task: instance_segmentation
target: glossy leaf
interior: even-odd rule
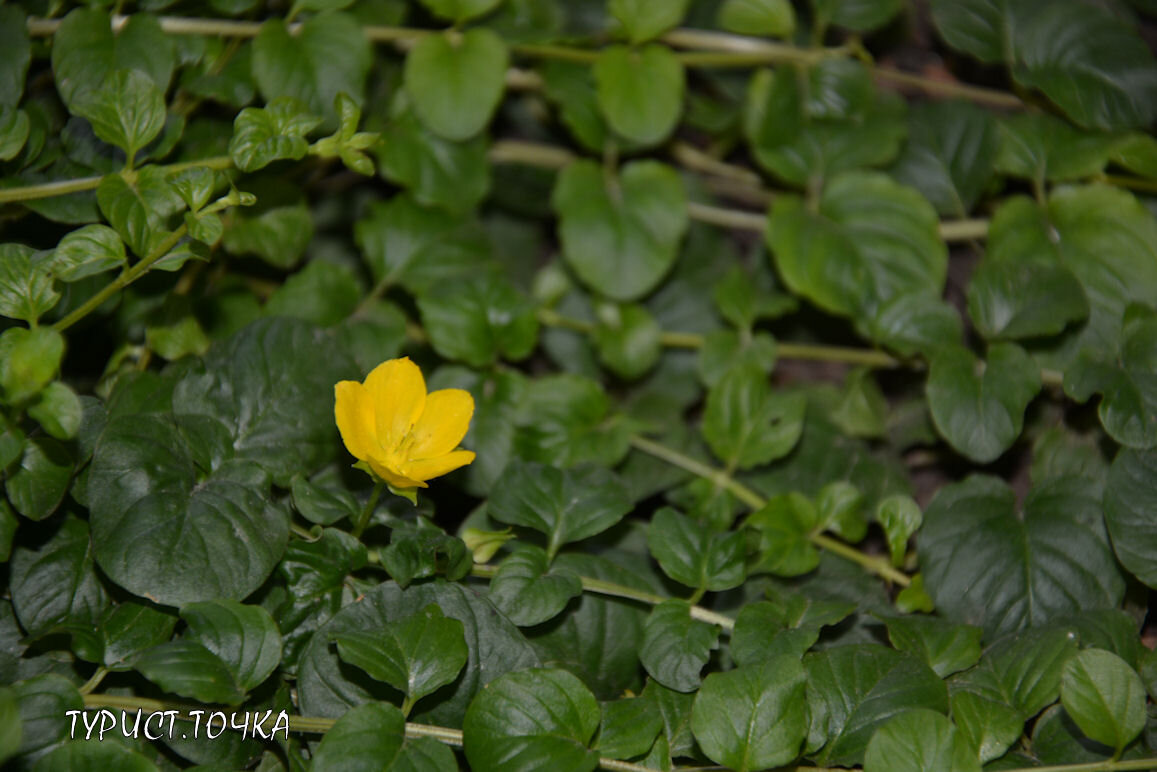
[[[945,716],[932,710],[916,709],[900,714],[883,725],[872,738],[865,753],[864,772],[931,772],[936,769],[945,772],[979,772],[981,766],[976,754]]]
[[[727,464],[745,469],[770,462],[787,454],[796,445],[802,432],[806,402],[802,393],[773,394],[766,375],[755,367],[734,368],[709,391],[703,422],[704,437],[716,455]]]
[[[628,48],[624,46],[610,46],[600,53],[593,70],[597,86],[598,104],[612,129],[627,140],[646,145],[658,144],[672,132],[682,112],[685,75],[681,64],[670,50],[660,45],[648,45],[641,48]],[[678,5],[673,0],[666,5]]]
[[[1114,654],[1098,649],[1088,649],[1070,658],[1064,667],[1061,683],[1061,699],[1066,711],[1088,737],[1120,752],[1142,731],[1146,721],[1146,698],[1145,689],[1139,676],[1130,666]]]
[[[423,323],[437,352],[448,359],[459,360],[476,367],[483,367],[494,363],[500,358],[519,360],[529,355],[537,342],[538,323],[531,305],[507,281],[488,275],[476,281],[447,284],[423,295],[419,301]]]
[[[608,0],[608,11],[626,30],[631,43],[636,45],[657,37],[664,32],[680,23],[687,12],[689,0]]]
[[[717,533],[672,508],[665,507],[653,514],[648,534],[648,542],[651,552],[667,575],[680,583],[699,590],[722,591],[738,586],[744,581],[744,538],[741,532]]]
[[[1125,568],[1147,585],[1152,586],[1157,582],[1157,562],[1154,558],[1154,546],[1157,540],[1157,451],[1123,450],[1110,467],[1104,500],[1105,521],[1117,558]]]
[[[508,58],[506,45],[498,35],[486,28],[475,28],[454,39],[440,35],[425,36],[407,55],[404,76],[405,86],[418,116],[423,123],[438,135],[453,141],[465,140],[479,133],[488,123],[503,95]]]
[[[685,601],[669,600],[654,606],[644,625],[643,636],[638,649],[640,660],[651,677],[668,688],[681,692],[692,692],[700,687],[700,673],[711,653],[718,645],[719,627],[696,620],[690,616],[690,606]]]
[[[182,605],[180,613],[187,626],[183,639],[197,642],[219,657],[230,670],[240,688],[250,690],[261,684],[279,664],[282,651],[282,640],[276,624],[268,611],[259,606],[246,605],[230,600],[213,600]]]
[[[248,107],[239,112],[234,123],[234,132],[229,144],[230,155],[238,168],[244,171],[253,171],[264,167],[275,161],[284,159],[299,160],[304,157],[308,149],[307,134],[322,123],[322,119],[310,114],[305,103],[293,96],[282,96],[271,100],[264,108]]]
[[[121,148],[130,159],[134,158],[138,151],[154,139],[164,127],[166,112],[162,93],[148,76],[136,70],[116,70],[97,90],[76,97],[75,109],[78,114],[88,119],[96,135],[102,140]]]
[[[572,599],[582,594],[582,585],[578,576],[565,569],[551,569],[545,550],[531,545],[524,545],[504,560],[490,583],[489,598],[510,620],[522,628],[539,624],[558,616]]]
[[[54,536],[36,549],[20,548],[14,549],[10,564],[13,578],[11,584],[12,602],[21,625],[30,637],[37,638],[55,632],[64,632],[70,628],[95,625],[110,602],[107,591],[95,572],[88,525],[73,516],[63,521]]]
[[[86,277],[124,266],[127,261],[124,244],[115,231],[104,225],[88,225],[72,231],[62,238],[54,251],[49,268],[53,276],[65,282],[77,281]]]

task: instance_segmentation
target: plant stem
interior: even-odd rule
[[[356,523],[351,535],[355,538],[360,538],[365,529],[368,525],[385,486],[385,482],[376,482],[368,500],[359,515]]]
[[[133,265],[124,269],[115,279],[77,308],[53,325],[57,331],[63,331],[82,319],[105,302],[110,297],[142,276],[153,264],[166,255],[180,240],[186,233],[186,225],[182,224],[160,243],[145,257]]]
[[[105,176],[93,176],[27,186],[0,189],[0,204],[17,202],[61,196],[73,193],[94,190],[99,186]],[[177,163],[161,167],[166,173],[174,173],[188,168],[203,167],[219,170],[231,169],[234,164],[230,156],[217,156],[200,160]]]
[[[716,485],[726,489],[751,508],[757,510],[766,505],[766,500],[756,492],[734,479],[724,471],[711,467],[662,444],[634,434],[631,438],[631,444],[638,449],[712,482]],[[911,582],[909,577],[892,566],[886,559],[866,554],[855,548],[821,533],[812,533],[807,537],[814,545],[856,563],[867,570],[902,587],[908,587]]]
[[[579,576],[584,591],[656,605],[672,599],[652,593],[610,582],[584,576]],[[699,621],[720,626],[728,634],[734,627],[734,619],[697,605],[691,605],[690,616]],[[470,572],[472,576],[485,579],[492,579],[498,572],[498,566],[475,564]]]
[[[1035,767],[1016,768],[1009,772],[1142,772],[1157,769],[1157,758],[1093,762]]]
[[[108,674],[110,670],[100,665],[89,680],[84,683],[78,690],[82,695],[87,695],[96,689]]]

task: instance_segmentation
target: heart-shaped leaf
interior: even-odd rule
[[[505,44],[497,34],[487,28],[475,28],[457,36],[429,35],[420,40],[407,56],[404,74],[404,83],[418,117],[436,134],[453,141],[465,140],[479,133],[490,120],[503,95],[509,55]]]
[[[666,46],[649,45],[638,49],[616,46],[608,47],[600,53],[593,70],[597,86],[598,103],[609,124],[614,131],[629,140],[645,145],[657,144],[670,135],[677,123],[682,110],[685,77],[682,65]]]

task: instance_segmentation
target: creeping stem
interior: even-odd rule
[[[366,504],[360,513],[351,535],[355,538],[359,538],[362,534],[367,526],[380,498],[382,491],[385,486],[385,482],[377,481]]]

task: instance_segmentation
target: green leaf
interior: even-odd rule
[[[429,737],[405,738],[405,717],[395,706],[386,703],[376,702],[358,706],[345,713],[324,736],[312,758],[310,769],[314,772],[376,772],[383,769],[428,772],[453,768],[456,764],[453,753],[448,746]]]
[[[965,481],[942,488],[926,510],[920,536],[920,564],[936,606],[950,620],[983,626],[989,637],[1044,623],[1056,615],[1117,606],[1125,587],[1108,545],[1102,522],[1100,501],[1080,479],[1057,480],[1031,489],[1018,516],[1014,491],[997,478],[976,474]],[[1071,550],[1073,542],[1082,544],[1079,554]]]
[[[35,765],[36,772],[97,772],[110,769],[122,770],[126,772],[155,772],[159,769],[155,764],[143,755],[115,742],[103,743],[79,739],[84,730],[77,728],[77,739],[63,744],[40,758]]]
[[[528,627],[543,623],[560,615],[572,598],[582,595],[582,583],[577,575],[565,569],[552,569],[545,550],[532,545],[523,545],[504,560],[490,583],[489,598],[512,622],[521,627]]]
[[[69,13],[53,36],[52,67],[57,89],[66,105],[74,113],[84,98],[98,91],[113,78],[117,70],[135,70],[148,77],[162,95],[167,90],[175,62],[173,43],[165,34],[156,18],[144,13],[132,14],[115,35],[112,31],[109,15],[103,11],[87,8],[78,8]]]
[[[580,376],[560,374],[533,379],[528,383],[518,434],[515,439],[515,448],[519,454],[527,458],[562,466],[591,463],[614,467],[630,450],[630,436],[635,427],[616,412],[612,412],[611,398],[599,384]]]
[[[1120,135],[1086,131],[1075,127],[1062,119],[1045,113],[1025,113],[1004,118],[999,124],[1000,145],[996,163],[997,171],[1026,180],[1042,187],[1047,182],[1076,181],[1102,173],[1122,140]]]
[[[1058,334],[1071,324],[1086,319],[1089,313],[1089,304],[1080,281],[1068,268],[1052,262],[1003,260],[990,258],[983,261],[972,277],[967,290],[969,314],[980,332],[987,339],[1015,339],[1039,337]]]
[[[990,345],[987,361],[982,362],[963,346],[945,347],[936,354],[931,362],[926,391],[930,411],[937,429],[954,448],[973,461],[985,464],[996,459],[1016,441],[1022,431],[1024,410],[1041,388],[1040,369],[1019,346],[1007,342]]]
[[[372,51],[359,23],[352,16],[342,13],[322,13],[302,23],[299,33],[292,37],[282,19],[271,19],[262,24],[261,30],[253,42],[252,70],[254,78],[267,103],[285,95],[298,99],[315,115],[331,116],[330,121],[335,126],[334,105],[337,94],[344,92],[359,106],[363,100],[366,79],[372,62]]]
[[[682,65],[668,47],[652,43],[639,49],[619,45],[607,47],[601,51],[594,65],[598,104],[609,125],[616,133],[629,140],[645,145],[658,144],[672,133],[682,113],[685,75]],[[665,6],[674,6],[675,2],[663,0]]]
[[[992,178],[1000,141],[996,122],[990,112],[970,103],[956,102],[933,102],[915,105],[908,113],[909,138],[891,172],[898,182],[917,188],[933,205],[942,216],[966,217],[981,197]]]
[[[59,370],[64,352],[64,337],[52,328],[37,327],[32,329],[20,327],[10,327],[0,334],[0,393],[8,404],[21,404],[40,393],[52,380]]]
[[[602,716],[597,745],[598,754],[603,758],[626,759],[645,755],[652,747],[663,726],[662,716],[655,712],[650,700],[642,697],[631,697],[602,703]]]
[[[114,230],[104,225],[95,224],[85,226],[70,232],[61,239],[53,253],[50,264],[50,269],[53,276],[65,282],[72,282],[106,271],[125,266],[127,261],[124,243]]]
[[[463,624],[459,620],[445,617],[437,606],[431,605],[418,613],[400,620],[384,630],[347,632],[336,635],[338,653],[342,659],[362,669],[375,679],[389,684],[403,693],[409,705],[454,681],[467,661],[469,652],[463,636]]]
[[[74,461],[66,446],[55,440],[47,437],[34,437],[27,442],[19,466],[8,472],[5,490],[9,502],[18,513],[31,520],[42,520],[53,514],[60,505],[69,486],[74,470]]]
[[[963,326],[960,316],[955,307],[931,292],[918,292],[898,295],[880,307],[874,318],[868,320],[866,335],[904,356],[933,353],[943,346],[961,342],[963,338]]]
[[[281,661],[282,641],[277,626],[269,612],[260,606],[246,605],[233,600],[212,600],[187,604],[181,607],[180,614],[187,626],[182,640],[199,643],[218,657],[228,668],[239,687],[246,691],[256,688],[277,668]]]
[[[17,156],[24,147],[29,137],[31,129],[31,122],[26,112],[0,103],[0,161],[7,161]]]
[[[856,437],[882,438],[886,433],[889,408],[888,403],[870,370],[865,367],[859,367],[849,372],[840,391],[839,398],[831,413],[831,418],[845,434]]]
[[[648,546],[665,573],[674,580],[698,590],[720,591],[734,588],[742,584],[745,578],[744,564],[745,540],[742,532],[718,533],[669,507],[664,507],[653,514],[648,534]]]
[[[503,0],[421,0],[422,4],[432,11],[435,15],[458,24],[487,14],[500,4]]]
[[[414,110],[421,121],[436,134],[453,141],[467,140],[482,131],[490,121],[503,96],[509,53],[503,40],[493,31],[483,28],[475,28],[462,33],[424,36],[407,55],[404,72],[404,82]]]
[[[988,253],[982,266],[989,261],[1047,264],[1066,268],[1076,276],[1084,290],[1089,310],[1087,322],[1066,334],[1033,347],[1042,366],[1067,372],[1084,348],[1097,353],[1118,351],[1125,311],[1129,303],[1150,303],[1157,291],[1157,220],[1128,192],[1104,186],[1060,188],[1051,195],[1044,210],[1025,196],[1009,199],[997,209],[989,228]]]
[[[25,87],[27,73],[31,58],[31,46],[27,30],[26,15],[23,9],[13,5],[6,5],[0,12],[0,48],[8,53],[0,65],[0,107],[14,107],[19,103]]]
[[[75,626],[82,627],[95,625],[109,604],[108,594],[95,573],[88,526],[85,522],[69,516],[49,540],[33,549],[18,547],[13,551],[11,562],[11,591],[13,606],[23,628],[31,638],[37,638]]]
[[[1003,755],[1021,735],[1024,729],[1025,721],[1018,711],[1005,703],[998,694],[994,700],[969,691],[955,691],[950,698],[951,712],[961,738],[976,752],[982,762],[988,762]]]
[[[608,12],[626,29],[631,44],[636,45],[658,37],[671,28],[679,25],[688,11],[689,0],[608,0]]]
[[[822,28],[832,24],[858,32],[866,32],[883,26],[903,8],[902,0],[810,0],[817,18],[816,23]]]
[[[846,316],[873,316],[881,306],[897,296],[912,293],[931,293],[938,296],[944,288],[947,266],[947,251],[938,234],[938,219],[934,210],[920,194],[875,173],[846,173],[832,180],[824,189],[816,214],[809,211],[801,197],[777,196],[766,235],[778,269],[787,286],[824,309]]]
[[[68,710],[84,710],[83,699],[74,684],[58,674],[41,674],[11,685],[16,698],[23,738],[18,753],[27,754],[48,749],[68,737],[69,722],[62,720]]]
[[[382,140],[377,149],[380,176],[408,189],[418,203],[457,212],[470,211],[485,198],[490,189],[491,171],[488,157],[489,139],[485,132],[465,142],[455,142],[442,138],[425,127],[410,108],[400,101],[402,107],[394,110],[393,118],[382,132]]]
[[[313,260],[302,269],[288,278],[269,298],[265,306],[265,314],[300,318],[321,326],[334,326],[355,312],[362,297],[362,290],[352,271],[345,266],[322,260]]]
[[[183,203],[162,169],[155,166],[146,166],[136,171],[131,182],[120,174],[111,174],[102,179],[96,193],[101,212],[124,241],[139,258],[149,255],[155,246],[167,236],[168,218],[180,210]]]
[[[324,469],[309,480],[301,476],[295,476],[291,482],[291,491],[295,509],[310,522],[322,525],[330,525],[348,516],[353,521],[359,511],[359,505],[352,493],[342,485],[337,468],[332,466]]]
[[[488,269],[487,250],[482,233],[474,221],[417,204],[411,196],[402,194],[385,201],[371,204],[365,217],[356,222],[354,229],[355,238],[364,255],[375,282],[386,285],[400,284],[421,298],[429,291],[450,280],[472,278]]]
[[[534,668],[502,676],[493,682],[475,698],[467,712],[463,726],[464,749],[471,768],[484,772],[500,770],[535,770],[547,767],[574,772],[589,772],[598,766],[599,754],[589,749],[602,716],[597,700],[578,678],[562,670]]]
[[[981,766],[976,753],[946,717],[932,710],[914,709],[900,714],[883,725],[873,736],[867,747],[864,762],[864,772],[980,772]]]
[[[1157,380],[1153,375],[1157,366],[1157,316],[1147,309],[1140,317],[1126,321],[1118,353],[1083,351],[1074,364],[1065,374],[1064,387],[1066,394],[1079,402],[1084,402],[1096,393],[1103,395],[1097,409],[1101,424],[1113,439],[1130,448],[1148,448],[1157,445]]]
[[[311,211],[303,204],[269,208],[255,216],[246,216],[236,212],[231,215],[229,227],[224,231],[223,244],[226,251],[234,255],[255,254],[274,267],[290,268],[299,261],[313,237],[314,229]]]
[[[348,632],[389,629],[400,620],[419,613],[432,604],[437,605],[447,617],[462,622],[469,657],[460,677],[426,707],[420,703],[409,717],[412,721],[448,726],[460,726],[468,704],[487,684],[506,673],[540,665],[539,660],[525,638],[488,600],[464,585],[437,580],[402,589],[392,582],[383,583],[366,592],[359,602],[347,605],[313,635],[301,657],[297,683],[302,714],[335,717],[341,715],[350,707],[374,700],[397,699],[397,692],[389,687],[369,681],[362,675],[343,666],[332,643],[333,638]]]
[[[714,453],[730,466],[745,469],[764,464],[786,455],[798,442],[803,428],[806,398],[802,393],[773,394],[766,374],[757,368],[744,367],[731,370],[709,392],[703,420],[703,435]]]
[[[488,274],[476,281],[447,283],[424,294],[418,300],[424,326],[436,351],[448,359],[458,360],[479,368],[493,364],[501,358],[519,360],[528,356],[537,344],[538,324],[532,304],[504,279]]]
[[[558,176],[552,199],[553,206],[559,217],[559,233],[566,261],[586,285],[610,298],[621,301],[634,300],[650,292],[674,264],[679,244],[687,227],[686,196],[681,179],[671,168],[655,161],[636,161],[625,166],[617,179],[607,180],[601,167],[592,161],[575,161]]]
[[[1110,469],[1105,487],[1104,504],[1105,520],[1117,558],[1126,569],[1150,587],[1157,585],[1157,496],[1157,451],[1142,451],[1127,449],[1118,454]]]
[[[308,151],[307,135],[322,123],[322,119],[310,113],[305,103],[292,96],[282,96],[271,100],[264,108],[248,107],[240,111],[234,121],[234,131],[229,143],[229,153],[237,167],[244,171],[255,171],[281,159],[302,160]]]
[[[790,654],[799,660],[818,639],[822,628],[839,624],[856,610],[855,604],[833,601],[812,601],[798,594],[780,596],[776,601],[759,601],[745,605],[736,618],[736,624],[731,636],[730,652],[740,665],[747,665],[784,653]]]
[[[1149,47],[1129,23],[1106,8],[1092,4],[1035,2],[1024,4],[1031,19],[1014,27],[1016,62],[1012,69],[1014,78],[1024,86],[1040,89],[1077,123],[1086,127],[1110,130],[1149,126],[1157,113],[1157,64]]]
[[[50,261],[35,253],[31,248],[18,244],[2,244],[0,248],[0,316],[33,322],[56,305],[61,294],[54,289]]]
[[[190,355],[204,354],[210,348],[210,340],[187,302],[180,302],[184,298],[179,298],[159,309],[151,317],[145,331],[145,342],[148,348],[163,358],[171,361]]]
[[[599,321],[593,336],[602,362],[615,374],[627,380],[639,379],[656,365],[662,352],[661,330],[656,320],[643,306],[637,304],[617,305],[606,303],[598,305],[597,313]]]
[[[21,745],[23,731],[15,691],[8,687],[0,687],[0,727],[4,727],[0,731],[0,763],[4,762],[17,754]],[[659,729],[656,725],[656,734]]]
[[[706,755],[713,761],[740,772],[784,765],[799,756],[808,733],[808,724],[805,698],[805,672],[799,660],[790,656],[781,656],[723,673],[713,673],[706,678],[696,696],[692,717],[692,728],[696,739]]]
[[[245,692],[236,682],[229,668],[221,659],[202,644],[187,639],[164,643],[144,652],[135,659],[132,667],[165,691],[202,702],[238,705],[245,699]]]
[[[629,689],[637,692],[641,685],[638,646],[648,609],[640,604],[613,597],[584,593],[571,602],[566,611],[548,624],[524,631],[531,635],[531,643],[541,660],[565,669],[579,677],[601,699],[614,699]],[[625,566],[614,563],[606,557],[576,552],[562,552],[551,564],[556,571],[571,571],[577,575],[629,587],[640,592],[657,592],[654,582],[637,572],[641,560]],[[615,634],[608,637],[607,630],[614,630]]]
[[[798,304],[794,298],[772,284],[767,271],[756,271],[754,277],[737,266],[723,275],[714,286],[712,298],[722,316],[741,330],[751,328],[759,319],[776,318],[797,310]]]
[[[923,521],[923,514],[917,502],[909,496],[902,494],[894,494],[883,499],[877,504],[875,519],[883,528],[886,536],[893,565],[900,568],[903,564],[909,539],[920,527]]]
[[[774,368],[777,357],[776,340],[767,333],[760,332],[753,335],[725,330],[719,330],[706,335],[699,351],[697,367],[701,379],[706,386],[713,388],[728,374],[737,370],[757,370],[768,375]]]
[[[513,459],[495,485],[488,506],[488,514],[500,522],[532,528],[548,536],[547,554],[551,559],[562,545],[591,537],[618,523],[633,507],[627,489],[610,470],[592,466],[564,470],[536,463]]]
[[[948,708],[947,689],[935,673],[916,657],[877,645],[855,644],[836,647],[825,651],[806,655],[804,661],[807,672],[808,697],[813,733],[822,744],[826,724],[826,742],[816,757],[817,762],[826,765],[850,766],[862,763],[869,741],[876,730],[899,711],[923,707],[943,714]],[[810,735],[808,746],[814,745]]]
[[[778,38],[790,38],[795,29],[796,20],[794,8],[788,0],[725,0],[718,13],[718,24],[726,31],[739,34],[768,36]]]
[[[128,670],[131,662],[140,652],[154,647],[166,641],[171,637],[177,621],[176,617],[157,610],[149,606],[131,602],[122,602],[108,609],[91,632],[92,638],[73,630],[73,647],[79,656],[101,664],[113,671]]]
[[[813,503],[800,493],[792,493],[770,497],[764,507],[751,514],[744,522],[744,526],[752,528],[759,534],[755,555],[749,557],[748,573],[767,572],[781,576],[797,576],[813,570],[819,564],[819,554],[809,538],[817,529],[819,516]]]
[[[686,601],[668,600],[654,606],[643,627],[643,636],[638,646],[638,657],[650,676],[668,688],[681,692],[692,692],[700,687],[700,672],[710,656],[710,652],[718,647],[719,627],[696,620],[690,615],[691,607]]]
[[[885,619],[890,641],[897,650],[907,651],[921,657],[937,675],[943,678],[973,666],[981,657],[981,638],[983,629],[968,625],[958,625],[933,617],[912,615]]]
[[[77,114],[89,120],[97,137],[122,149],[131,161],[139,151],[159,134],[165,123],[166,113],[163,94],[149,77],[139,70],[117,70],[93,92],[76,95],[74,109]]]
[[[1125,662],[1113,653],[1097,649],[1086,649],[1068,660],[1064,667],[1061,684],[1061,700],[1065,709],[1087,737],[1115,749],[1119,753],[1141,732],[1146,723],[1146,695],[1144,686],[1138,674]]]

